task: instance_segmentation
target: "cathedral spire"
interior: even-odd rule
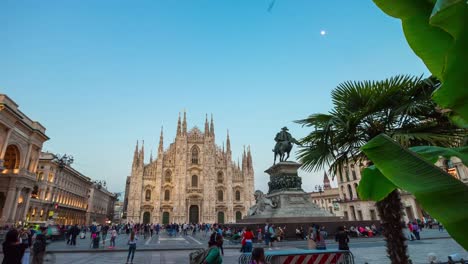
[[[324,177],[323,182],[324,188],[325,190],[330,189],[331,189],[330,181],[325,171],[324,173]]]
[[[142,146],[139,157],[140,161],[139,159],[140,164],[144,164],[144,140],[142,140]]]
[[[158,158],[161,158],[160,154],[161,155],[163,151],[163,126],[161,126],[160,139],[159,138],[158,154]]]
[[[251,154],[250,145],[248,146],[247,159],[247,164],[249,169],[251,170],[253,169],[252,158]]]
[[[247,167],[247,157],[245,148],[245,144],[244,147],[242,159],[242,170],[245,171],[246,171]]]
[[[227,130],[227,134],[226,145],[226,149],[227,153],[230,153],[231,151],[231,146],[229,134],[229,130]]]
[[[187,134],[187,127],[186,116],[186,112],[184,108],[183,120],[182,127],[182,134],[185,135]]]
[[[151,149],[150,154],[150,163],[154,162],[153,161],[153,154]]]
[[[139,143],[137,139],[135,150],[134,152],[133,163],[133,167],[137,165],[138,164],[139,152],[138,154],[139,147]]]
[[[214,127],[213,114],[211,114],[211,118],[210,129],[210,136],[213,137],[214,137]]]
[[[179,114],[177,128],[177,136],[181,135],[181,120],[180,111]]]
[[[208,116],[206,113],[205,124],[205,129],[204,131],[205,137],[209,136],[209,127],[208,120]]]

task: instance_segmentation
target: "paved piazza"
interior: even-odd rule
[[[164,233],[161,235],[146,239],[139,239],[134,261],[135,264],[142,263],[188,263],[188,254],[196,248],[205,247],[208,238],[200,234],[193,236],[184,236],[170,237]],[[53,252],[53,260],[46,263],[72,263],[76,264],[83,263],[125,263],[126,259],[126,247],[127,235],[120,235],[117,240],[117,245],[116,249],[108,249],[108,240],[104,249],[101,244],[101,249],[90,249],[90,239],[78,240],[76,248],[71,246],[67,246],[63,241],[52,242],[47,249]],[[435,253],[442,260],[446,260],[446,256],[457,252],[466,258],[468,257],[468,253],[444,232],[440,233],[436,230],[424,230],[422,233],[423,240],[409,242],[409,253],[414,263],[426,263],[428,253]],[[350,245],[351,251],[355,257],[355,263],[360,263],[379,264],[390,263],[386,257],[385,244],[381,236],[376,238],[368,238],[352,239]],[[238,258],[240,254],[238,245],[232,245],[226,241],[225,244],[225,254],[223,263],[238,263]],[[276,244],[272,250],[287,249],[306,249],[307,245],[305,241],[286,241]],[[328,249],[336,249],[338,245],[329,239],[328,244]]]

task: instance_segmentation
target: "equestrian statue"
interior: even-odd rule
[[[273,150],[274,154],[274,166],[276,163],[276,159],[278,155],[279,157],[280,162],[287,161],[290,155],[290,151],[291,151],[293,146],[292,144],[300,145],[300,144],[297,140],[293,138],[289,132],[287,127],[283,127],[280,132],[276,134],[275,138],[276,144]]]

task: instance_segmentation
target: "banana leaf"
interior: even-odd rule
[[[452,109],[456,113],[452,119],[462,126],[466,128],[468,117],[468,88],[468,77],[468,68],[465,64],[468,59],[467,49],[468,45],[468,2],[462,0],[374,0],[375,4],[388,15],[401,20],[404,33],[407,41],[412,49],[423,61],[431,73],[439,79],[442,83],[441,87],[433,93],[433,98],[441,107]]]
[[[465,226],[468,221],[468,187],[467,186],[430,162],[422,158],[409,150],[404,148],[387,136],[382,134],[369,141],[366,145],[362,147],[362,150],[373,163],[376,168],[392,183],[397,187],[413,194],[424,209],[433,217],[443,223],[450,235],[461,245],[468,250],[468,230]],[[367,176],[366,181],[374,180]],[[360,188],[360,194],[365,193]],[[360,186],[364,183],[361,181]]]

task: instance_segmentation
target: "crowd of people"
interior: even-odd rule
[[[11,228],[7,231],[2,247],[4,257],[2,264],[42,264],[46,250],[46,237],[42,229],[37,230],[30,228]]]
[[[94,248],[105,247],[108,240],[110,249],[115,248],[117,235],[126,234],[128,248],[127,263],[133,263],[136,248],[139,237],[146,239],[164,232],[169,236],[194,236],[198,235],[208,239],[208,248],[205,252],[205,263],[221,263],[224,252],[223,244],[226,238],[233,244],[240,244],[240,251],[244,253],[251,253],[255,264],[264,263],[264,247],[254,247],[254,243],[264,243],[267,249],[272,249],[273,245],[284,240],[285,236],[286,226],[277,226],[268,222],[263,226],[258,225],[255,229],[248,227],[242,228],[219,224],[199,223],[187,223],[181,224],[173,223],[165,225],[155,224],[129,224],[77,226],[79,225],[59,226],[67,245],[76,246],[78,237],[83,240],[90,236],[90,247]],[[4,258],[3,263],[7,264],[32,263],[42,263],[46,249],[47,231],[45,227],[34,227],[28,228],[12,228],[7,232],[3,246]],[[383,230],[372,225],[370,226],[340,226],[334,237],[340,250],[349,250],[349,237],[371,237],[382,234]],[[297,239],[308,240],[308,249],[327,249],[326,241],[328,234],[324,226],[312,224],[306,232],[303,226],[297,226],[295,232]],[[419,240],[421,229],[428,226],[419,221],[415,220],[403,224],[405,234],[409,240]]]

